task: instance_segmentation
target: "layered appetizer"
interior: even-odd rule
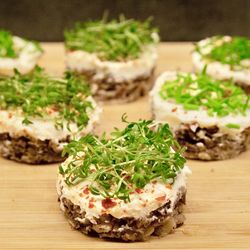
[[[175,135],[179,143],[187,149],[184,154],[187,158],[205,160],[221,160],[234,157],[247,149],[250,145],[250,112],[249,101],[250,97],[239,87],[235,85],[230,80],[224,81],[212,79],[205,71],[198,74],[192,74],[172,72],[165,72],[158,78],[154,87],[151,93],[153,116],[157,121],[168,122]]]
[[[156,29],[152,27],[150,19],[142,22],[131,19],[120,18],[119,20],[105,21],[91,21],[83,23],[77,23],[73,29],[65,31],[66,65],[69,70],[78,72],[88,77],[92,85],[94,94],[97,99],[103,101],[128,102],[132,101],[146,94],[150,88],[153,82],[153,75],[156,64],[157,56],[156,45],[159,40],[158,34]]]
[[[100,137],[90,135],[84,136],[80,140],[72,142],[66,146],[64,152],[70,156],[60,167],[58,176],[57,189],[60,206],[73,228],[80,230],[82,233],[101,237],[126,241],[144,241],[151,235],[163,235],[171,232],[177,227],[184,223],[183,208],[186,195],[186,176],[190,171],[185,164],[185,159],[181,156],[182,152],[169,129],[168,124],[161,124],[150,121],[142,121],[129,123],[125,120],[127,126],[122,130],[116,129],[108,138],[105,134]],[[173,151],[173,146],[178,149]]]
[[[40,68],[36,67],[33,72],[27,75],[21,75],[18,71],[11,77],[0,78],[0,155],[13,160],[34,164],[56,162],[64,160],[66,158],[61,156],[63,146],[71,140],[79,137],[86,133],[91,132],[93,126],[97,121],[99,116],[100,110],[91,96],[89,86],[85,80],[70,73],[66,73],[64,78],[54,78],[49,76]]]
[[[192,55],[193,64],[196,71],[201,72],[205,65],[207,65],[207,73],[213,77],[220,80],[224,80],[231,79],[238,85],[244,89],[246,93],[250,94],[250,39],[242,37],[218,36],[213,37],[202,40],[196,44],[195,49]]]
[[[42,54],[42,50],[40,46],[37,42],[31,41],[21,38],[17,36],[13,36],[10,32],[4,30],[0,30],[0,75],[5,75],[9,76],[14,74],[14,69],[16,69],[22,74],[26,74],[33,70],[39,59]]]

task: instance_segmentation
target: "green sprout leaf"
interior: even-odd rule
[[[240,129],[240,125],[238,124],[234,124],[230,123],[225,126],[229,128]]]
[[[0,30],[0,57],[6,57],[13,58],[17,56],[17,54],[14,49],[13,37],[12,36],[10,32],[4,30]]]
[[[105,19],[100,21],[91,21],[83,23],[77,23],[72,30],[66,30],[64,34],[65,36],[65,45],[68,50],[81,50],[97,54],[101,60],[122,61],[132,59],[139,57],[144,47],[144,46],[158,42],[153,33],[157,33],[157,30],[151,26],[151,19],[147,19],[146,21],[142,22],[131,19],[125,19],[122,15],[119,20],[114,20],[107,22]]]
[[[184,167],[185,161],[181,154],[183,150],[178,144],[170,130],[168,124],[156,124],[152,121],[142,120],[138,122],[128,122],[126,116],[123,114],[123,121],[127,126],[122,130],[117,129],[108,137],[105,135],[99,137],[92,135],[86,135],[79,140],[70,142],[64,149],[64,153],[73,157],[72,161],[67,166],[63,166],[64,170],[59,171],[65,178],[68,185],[75,185],[82,181],[91,180],[90,190],[93,194],[111,198],[116,197],[126,201],[130,200],[129,196],[132,191],[143,188],[152,180],[157,179],[167,183],[172,182],[180,170]],[[176,151],[171,150],[173,146]],[[93,172],[93,165],[95,168]]]

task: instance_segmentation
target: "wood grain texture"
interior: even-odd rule
[[[234,159],[216,162],[209,162],[189,161],[188,165],[192,168],[193,173],[188,182],[188,188],[187,205],[185,209],[186,220],[185,225],[177,229],[175,233],[162,238],[152,237],[148,242],[136,243],[125,243],[111,242],[86,236],[72,229],[60,211],[55,188],[57,165],[30,166],[13,162],[0,158],[0,249],[204,249],[250,249],[250,150]],[[136,102],[124,105],[108,105],[104,107],[104,112],[101,119],[101,123],[96,130],[100,133],[105,130],[110,131],[113,126],[121,127],[120,116],[126,111],[131,121],[141,118],[150,118],[150,108],[146,97]],[[175,69],[191,70],[190,53],[193,47],[188,43],[168,43],[160,45],[159,49],[160,53],[158,72]],[[45,66],[48,72],[60,75],[64,69],[62,44],[44,44],[45,54],[41,60],[40,65]]]

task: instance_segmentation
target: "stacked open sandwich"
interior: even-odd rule
[[[152,107],[153,115],[157,121],[168,122],[170,125],[179,143],[187,148],[184,154],[187,158],[205,160],[221,160],[231,158],[237,156],[244,151],[250,146],[250,110],[249,103],[250,97],[239,87],[235,85],[231,80],[224,81],[212,79],[204,70],[201,74],[192,74],[172,72],[165,72],[158,78],[154,87],[151,93]]]
[[[126,241],[144,241],[151,235],[161,235],[169,233],[184,222],[183,210],[186,194],[186,176],[190,171],[185,164],[185,159],[181,156],[182,152],[169,129],[167,124],[160,124],[150,121],[129,122],[123,131],[117,129],[107,138],[106,134],[100,137],[88,135],[77,141],[73,141],[64,148],[69,157],[59,168],[57,190],[61,207],[73,227],[86,234]]]
[[[98,121],[100,110],[96,103],[91,96],[89,86],[84,79],[67,72],[64,78],[54,78],[47,75],[42,69],[37,67],[31,74],[25,76],[16,71],[14,77],[0,78],[0,154],[4,157],[18,161],[35,164],[61,161],[64,159],[61,155],[63,146],[73,139],[92,131],[94,124]]]
[[[104,101],[127,102],[133,101],[146,94],[153,84],[153,75],[156,64],[157,56],[156,45],[159,39],[156,29],[151,27],[150,20],[142,22],[131,19],[120,18],[119,20],[114,20],[107,22],[103,20],[76,24],[74,28],[65,32],[66,60],[66,65],[69,70],[75,71],[88,77],[93,89],[95,97],[99,100]]]

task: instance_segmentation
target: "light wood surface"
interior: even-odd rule
[[[186,220],[185,225],[177,229],[175,233],[162,238],[152,237],[148,242],[136,243],[124,243],[112,242],[86,236],[77,231],[72,230],[59,208],[55,187],[57,164],[38,166],[31,166],[17,163],[0,158],[0,249],[204,249],[250,249],[250,151],[232,160],[209,162],[189,161],[188,165],[192,168],[193,173],[188,182],[188,189],[187,204],[185,210]],[[150,109],[147,97],[136,102],[124,105],[113,105],[105,106],[98,132],[109,131],[113,126],[121,127],[120,117],[125,111],[131,121],[141,118],[150,118]],[[190,54],[193,46],[189,43],[166,43],[159,46],[160,55],[158,69],[158,73],[164,70],[171,70],[180,69],[188,71],[192,70]],[[46,67],[48,72],[60,75],[64,69],[63,46],[58,44],[44,44],[45,54],[41,60],[40,65]]]

